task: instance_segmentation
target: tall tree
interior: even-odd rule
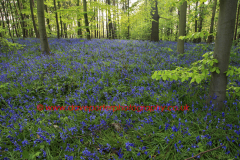
[[[25,32],[25,24],[24,15],[22,13],[22,3],[20,3],[20,0],[17,0],[20,13],[21,19],[21,25],[22,29],[23,39],[27,38],[26,37]]]
[[[180,36],[185,36],[186,28],[186,15],[187,5],[187,1],[184,1],[182,5],[181,4],[180,13],[179,28],[179,32],[177,44],[177,52],[183,54],[184,52],[184,40],[179,39]]]
[[[48,33],[51,34],[51,30],[50,21],[48,17],[47,20],[47,24],[50,32]],[[45,5],[45,9],[47,14],[48,14],[48,7],[49,6]],[[46,1],[47,0],[45,0],[45,1]]]
[[[37,0],[37,7],[38,19],[38,23],[40,35],[41,48],[42,54],[50,55],[50,50],[47,37],[46,29],[45,24],[44,7],[44,0]]]
[[[86,0],[83,0],[83,4],[84,14],[85,23],[87,34],[87,39],[90,40],[91,39],[90,36],[89,24],[88,20],[87,9],[87,4]]]
[[[4,15],[8,26],[9,34],[14,44],[14,41],[11,34],[9,21],[8,17],[9,19],[8,13],[5,8],[5,4],[3,0],[1,3],[3,8]]]
[[[109,38],[112,39],[113,37],[113,24],[111,20],[111,14],[110,9],[108,9],[108,13],[109,13],[108,17],[109,25]],[[110,0],[106,0],[108,1],[109,8],[110,6]]]
[[[59,28],[58,17],[56,4],[56,0],[54,0],[54,7],[56,20],[57,30],[57,36],[58,40],[60,37],[59,32]]]
[[[81,24],[81,18],[79,12],[79,5],[80,7],[79,3],[80,5],[79,0],[77,0],[77,4],[78,8],[77,16],[78,30],[78,35],[81,39],[82,35]]]
[[[217,28],[217,33],[213,57],[214,58],[218,60],[218,63],[213,66],[220,68],[220,74],[216,73],[216,71],[212,72],[211,73],[211,77],[209,93],[209,99],[208,104],[213,97],[213,99],[212,103],[214,104],[214,108],[218,111],[223,111],[224,107],[225,107],[224,102],[226,99],[227,75],[224,72],[228,70],[230,56],[230,52],[232,44],[233,39],[236,16],[237,4],[238,0],[231,0],[231,3],[229,3],[229,0],[220,0],[220,9]]]
[[[32,20],[34,29],[36,36],[36,38],[40,38],[39,35],[39,31],[38,33],[37,29],[34,17],[33,8],[33,0],[30,0],[30,5]]]
[[[151,13],[153,21],[152,22],[151,37],[151,41],[157,41],[155,42],[159,41],[159,22],[158,7],[157,0],[154,0],[154,2],[152,8],[152,13]]]
[[[239,13],[240,9],[240,5],[239,3],[238,8],[237,14],[236,25],[234,37],[234,40],[238,39],[237,38],[237,31],[238,27]]]
[[[197,32],[198,26],[198,1],[196,2],[195,13],[195,34]],[[195,43],[197,43],[197,38],[194,38],[193,41]]]
[[[216,8],[217,4],[217,0],[214,0],[214,4],[212,10],[212,15],[210,29],[210,33],[209,31],[210,34],[208,37],[207,43],[212,43],[213,41],[213,37],[214,39],[213,35],[211,35],[213,33],[214,21]]]
[[[129,0],[127,0],[128,2],[128,26],[127,39],[130,39],[130,28],[129,15],[129,6],[130,8],[129,4]]]
[[[204,13],[204,3],[203,1],[200,7],[200,11],[199,22],[198,32],[201,32],[202,30],[203,19]],[[200,43],[201,42],[201,38],[200,36],[197,40],[197,43]]]
[[[60,20],[61,32],[61,36],[59,37],[63,38],[63,28],[62,15],[61,17],[62,14],[60,10]],[[59,10],[61,9],[61,5],[59,0],[58,2],[58,6]]]

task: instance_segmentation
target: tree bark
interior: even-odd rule
[[[129,0],[128,1],[128,26],[127,39],[130,39],[130,28],[129,15]]]
[[[216,10],[217,0],[214,0],[214,5],[212,11],[212,16],[211,21],[210,32],[208,33],[212,34],[213,32],[214,22],[215,14]],[[209,34],[207,43],[212,43],[213,41],[213,37],[214,39],[213,35],[210,35]]]
[[[112,39],[113,37],[113,28],[112,25],[113,27],[112,23],[113,24],[111,20],[111,14],[110,9],[108,10],[109,16],[108,15],[109,27],[109,39]],[[108,1],[109,8],[110,7],[110,0],[106,0]]]
[[[56,20],[57,30],[57,36],[58,40],[60,37],[59,32],[59,28],[58,17],[56,4],[56,0],[54,0],[54,7]]]
[[[211,104],[212,97],[213,99],[212,103],[215,107],[212,107],[218,111],[222,111],[225,107],[224,101],[226,100],[226,96],[227,78],[226,73],[223,73],[228,70],[230,56],[230,52],[232,44],[233,39],[234,31],[236,16],[237,4],[238,0],[231,0],[231,3],[229,3],[229,0],[220,0],[220,9],[217,28],[217,33],[213,57],[214,58],[218,60],[218,63],[213,66],[220,68],[220,72],[218,75],[216,72],[212,72],[211,75],[210,87],[209,91],[208,104]]]
[[[195,16],[195,33],[197,33],[198,25],[198,21],[197,20],[198,16],[197,12],[198,8],[197,10],[198,6],[198,1],[196,2],[195,13],[196,11]],[[192,40],[194,41],[192,42],[197,43],[197,39],[196,38]]]
[[[159,20],[158,9],[158,5],[157,0],[154,0],[154,2],[152,8],[152,13],[151,13],[153,21],[152,22],[151,37],[151,41],[153,41],[158,42],[159,40]],[[154,15],[153,13],[154,11]]]
[[[81,19],[79,13],[79,9],[77,15],[78,31],[78,35],[81,39],[82,37],[82,31],[80,27],[81,27]],[[77,0],[77,4],[78,8],[80,3],[79,2],[79,1],[80,0]]]
[[[204,13],[204,3],[203,1],[200,7],[200,11],[199,22],[199,27],[198,30],[199,28],[198,32],[201,32],[202,30],[203,19]],[[201,42],[201,38],[200,36],[197,40],[197,43],[200,43]]]
[[[238,39],[237,38],[237,34],[238,24],[239,16],[240,4],[239,4],[237,13],[236,26],[235,31],[234,40]]]
[[[50,32],[48,33],[51,34],[51,30],[50,21],[48,17],[47,20],[47,24]],[[45,9],[47,14],[48,14],[48,9],[47,5],[45,5]],[[45,0],[45,1],[46,1],[47,0]]]
[[[83,0],[84,15],[85,23],[87,34],[87,39],[90,40],[91,40],[90,35],[89,25],[88,21],[87,8],[87,4],[86,0]]]
[[[31,14],[33,25],[36,36],[36,38],[40,38],[38,33],[35,21],[34,17],[33,6],[33,0],[30,0],[30,4]]]
[[[27,38],[26,37],[25,32],[25,24],[24,21],[25,23],[24,17],[21,11],[22,7],[21,3],[20,5],[20,0],[17,0],[20,13],[21,19],[21,25],[22,29],[23,39]]]
[[[60,14],[60,20],[61,32],[61,36],[59,37],[63,38],[63,25],[61,15],[61,11]],[[61,5],[59,1],[58,2],[58,7],[60,10],[61,6]]]
[[[37,7],[38,19],[38,23],[40,35],[41,48],[42,54],[50,55],[50,50],[48,42],[46,30],[45,23],[44,8],[44,4],[43,0],[37,0]]]
[[[180,36],[185,36],[186,28],[186,15],[187,5],[187,1],[184,1],[182,5],[181,6],[180,13],[179,28],[179,32],[177,44],[177,52],[183,54],[184,52],[184,40],[179,39]]]

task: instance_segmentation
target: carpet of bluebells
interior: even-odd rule
[[[185,54],[180,56],[175,52],[177,43],[168,41],[151,42],[147,41],[93,39],[89,41],[82,39],[48,39],[53,56],[43,56],[40,51],[40,39],[29,38],[24,40],[18,38],[17,43],[25,45],[23,49],[7,53],[0,53],[0,159],[51,159],[55,160],[62,159],[83,159],[87,160],[108,159],[135,159],[171,159],[180,160],[189,158],[198,155],[195,159],[238,159],[240,147],[239,138],[240,131],[239,126],[240,122],[238,110],[240,106],[239,98],[229,93],[227,97],[225,112],[217,112],[205,104],[209,89],[209,80],[205,80],[199,85],[190,83],[190,78],[187,82],[154,80],[150,78],[155,70],[174,70],[177,66],[188,67],[194,62],[202,59],[202,54],[214,50],[214,44],[199,44],[185,43]],[[189,106],[189,111],[163,111],[159,110],[150,112],[145,110],[139,111],[110,111],[58,110],[50,111],[45,108],[42,112],[36,108],[40,104],[44,106],[100,106],[104,105],[139,106]],[[230,64],[239,67],[240,56],[239,49],[235,46],[231,51],[237,54],[231,60]],[[240,80],[235,76],[228,77],[229,83],[240,86]],[[200,155],[197,154],[208,151]]]

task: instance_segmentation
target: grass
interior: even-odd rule
[[[198,45],[189,43],[185,44],[186,55],[177,55],[175,51],[177,43],[161,41],[157,43],[147,41],[103,40],[94,39],[90,41],[82,39],[50,39],[49,44],[54,57],[42,56],[39,50],[40,40],[31,38],[24,40],[18,38],[18,43],[26,45],[25,49],[16,53],[1,54],[0,105],[0,136],[0,159],[48,159],[52,160],[65,159],[156,159],[177,160],[188,159],[203,152],[197,159],[239,159],[239,110],[240,105],[239,98],[229,93],[227,97],[225,112],[219,113],[212,110],[211,106],[205,106],[205,99],[208,94],[209,80],[203,82],[199,85],[189,84],[190,80],[183,83],[179,81],[158,81],[151,79],[152,71],[174,69],[178,66],[186,67],[200,59],[205,52],[213,50],[213,45],[202,44]],[[42,111],[36,110],[39,103],[43,106],[85,106],[119,105],[152,106],[158,105],[163,106],[189,106],[189,111],[130,111],[89,111],[80,110],[76,111],[60,110],[50,111],[46,109]],[[231,59],[231,65],[239,66],[240,57],[235,54],[235,59]],[[229,82],[235,82],[237,86],[240,80],[233,76],[228,78]],[[235,53],[236,48],[232,47]]]

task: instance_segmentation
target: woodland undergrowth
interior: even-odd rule
[[[39,39],[30,38],[24,40],[18,39],[14,40],[23,46],[12,51],[0,48],[0,70],[1,74],[0,83],[0,136],[0,153],[1,159],[117,159],[180,159],[197,159],[201,160],[208,159],[239,159],[239,136],[240,132],[239,125],[239,111],[240,106],[239,97],[234,91],[228,93],[224,112],[220,113],[212,110],[212,106],[206,106],[206,100],[209,90],[209,79],[203,81],[199,84],[194,83],[190,84],[191,79],[184,82],[178,81],[152,80],[152,71],[161,70],[173,70],[177,67],[189,67],[194,62],[202,59],[202,55],[214,49],[214,45],[202,43],[201,44],[185,43],[185,54],[179,55],[175,52],[177,43],[168,41],[151,42],[147,41],[119,40],[106,40],[93,39],[89,41],[82,39],[49,39],[50,49],[54,56],[41,56]],[[134,106],[190,106],[188,111],[128,111],[89,111],[47,110],[40,111],[36,108],[39,104],[46,106],[94,106],[115,106]],[[230,65],[239,67],[240,55],[238,46],[232,46]],[[229,85],[240,86],[240,79],[236,74],[228,77]]]

